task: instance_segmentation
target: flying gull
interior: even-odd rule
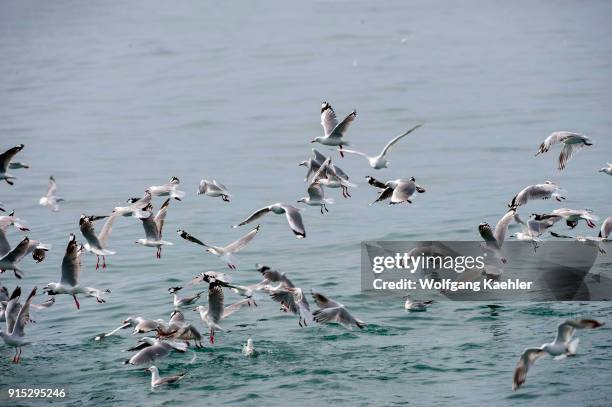
[[[572,339],[574,334],[577,329],[594,329],[603,326],[604,324],[592,319],[582,319],[578,320],[569,320],[559,325],[557,335],[553,342],[544,344],[539,348],[527,348],[522,354],[517,364],[514,374],[512,388],[515,391],[525,382],[528,371],[535,362],[542,357],[548,354],[556,358],[555,360],[562,359],[568,356],[575,356],[579,340],[578,338]]]
[[[114,211],[108,218],[102,228],[101,232],[97,236],[94,227],[94,221],[100,219],[105,218],[105,216],[87,216],[82,214],[79,221],[79,227],[87,242],[84,246],[85,250],[96,255],[97,258],[96,271],[99,267],[100,256],[102,256],[103,262],[102,268],[105,269],[106,265],[105,256],[115,254],[116,252],[106,249],[108,239],[112,231],[112,228],[115,220],[119,215]]]
[[[234,255],[236,253],[244,248],[256,235],[260,229],[260,225],[257,225],[255,228],[237,240],[223,247],[210,245],[202,242],[185,231],[180,229],[176,231],[182,238],[191,242],[195,243],[204,247],[206,252],[213,254],[221,258],[227,264],[230,269],[236,269],[238,262]]]
[[[56,196],[57,186],[56,182],[53,176],[49,176],[49,182],[48,187],[46,195],[40,198],[39,204],[48,208],[55,212],[59,211],[59,207],[58,203],[65,200]]]
[[[566,131],[557,131],[548,136],[540,146],[536,156],[549,151],[552,145],[559,143],[564,144],[558,159],[558,169],[563,170],[571,157],[579,150],[586,146],[590,146],[593,144],[588,137],[580,134]]]
[[[313,143],[317,142],[329,146],[335,146],[340,147],[340,152],[341,156],[344,156],[342,150],[343,146],[349,146],[349,142],[344,139],[344,136],[351,123],[353,122],[357,115],[354,109],[342,122],[338,123],[336,115],[333,109],[329,103],[323,102],[321,109],[321,124],[324,131],[324,137],[319,136],[314,138],[311,142]]]
[[[344,305],[333,300],[320,293],[311,292],[316,303],[320,309],[314,311],[313,314],[314,320],[319,323],[339,323],[348,329],[352,329],[352,326],[356,326],[362,330],[366,325],[364,322],[356,318],[347,311]]]
[[[422,193],[426,192],[426,190],[417,184],[414,176],[409,179],[399,179],[382,182],[370,176],[365,176],[369,184],[382,190],[376,200],[369,205],[389,199],[389,205],[398,204],[405,202],[412,203],[410,199],[414,194],[415,192]]]
[[[382,150],[381,153],[375,156],[369,156],[362,152],[353,150],[346,149],[342,150],[347,153],[357,154],[367,159],[370,166],[374,169],[380,169],[388,167],[389,162],[386,158],[386,155],[389,149],[402,139],[404,137],[412,132],[422,126],[422,124],[418,124],[409,130],[403,133],[389,141]]]
[[[197,194],[202,195],[213,197],[221,197],[223,201],[229,202],[231,196],[225,186],[215,180],[210,181],[206,179],[202,179],[199,184]]]
[[[173,243],[162,240],[162,231],[170,200],[169,197],[162,205],[155,216],[152,212],[148,212],[142,217],[138,217],[141,219],[145,233],[146,238],[137,240],[136,243],[144,246],[157,248],[156,257],[161,259],[161,253],[163,245],[173,245]]]
[[[124,362],[124,364],[130,364],[134,365],[149,364],[155,359],[166,356],[173,350],[183,353],[187,350],[188,345],[182,342],[161,339],[157,339],[149,337],[140,338],[138,345],[127,350],[130,351],[139,351],[129,359]]]
[[[25,168],[29,168],[26,164],[20,163],[15,163],[11,162],[15,155],[21,151],[24,147],[24,143],[19,145],[11,148],[6,151],[0,155],[0,181],[4,180],[10,185],[14,185],[14,181],[15,177],[7,172],[9,168],[10,169]]]
[[[152,186],[148,188],[152,196],[168,196],[177,200],[180,201],[184,198],[185,192],[177,189],[181,181],[176,177],[172,177],[168,183],[163,185],[157,186]]]
[[[238,224],[233,226],[235,228],[247,224],[256,220],[269,213],[273,213],[278,215],[285,214],[289,226],[298,239],[307,237],[304,227],[302,217],[298,208],[288,204],[282,203],[276,203],[257,210],[244,220]]]
[[[538,184],[527,186],[514,197],[508,205],[511,208],[526,204],[529,200],[542,199],[546,200],[553,197],[560,202],[566,198],[560,194],[564,193],[557,185],[550,181],[546,181],[542,184]]]
[[[316,181],[311,182],[307,190],[308,196],[300,198],[297,202],[300,203],[304,203],[310,206],[319,206],[320,208],[321,214],[324,214],[323,210],[329,212],[326,205],[329,204],[333,204],[333,199],[329,198],[325,198],[324,189],[320,182],[315,180]]]
[[[30,321],[30,304],[38,289],[34,287],[24,304],[20,305],[18,301],[22,291],[18,285],[13,292],[6,306],[5,314],[6,330],[0,332],[0,336],[7,345],[15,348],[15,354],[11,363],[19,363],[21,357],[22,347],[29,344],[25,339],[25,327]]]

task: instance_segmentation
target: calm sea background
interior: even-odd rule
[[[133,244],[143,233],[139,221],[124,217],[117,222],[108,246],[118,254],[108,257],[109,270],[95,272],[95,255],[84,256],[83,284],[113,290],[105,305],[83,298],[78,312],[69,296],[58,296],[55,307],[37,313],[26,334],[34,344],[25,348],[20,366],[9,363],[14,350],[0,345],[0,391],[16,386],[67,387],[66,405],[238,405],[303,405],[321,401],[342,405],[608,405],[610,396],[612,349],[610,327],[582,333],[578,357],[558,363],[545,358],[531,371],[526,384],[517,394],[511,391],[512,373],[521,350],[553,340],[557,324],[572,316],[598,317],[610,324],[608,303],[503,303],[499,309],[480,303],[439,302],[420,315],[406,315],[401,301],[366,297],[360,293],[360,244],[361,240],[478,239],[477,225],[483,220],[493,224],[504,214],[508,200],[526,185],[553,179],[568,191],[567,207],[591,209],[602,218],[612,215],[612,178],[596,171],[612,158],[612,4],[607,1],[337,2],[179,1],[88,2],[84,1],[0,1],[0,150],[24,142],[18,159],[30,163],[32,169],[12,171],[18,178],[14,187],[0,184],[0,200],[30,225],[32,237],[54,245],[43,264],[24,259],[24,290],[58,280],[68,234],[78,232],[79,213],[104,214],[145,189],[178,175],[187,198],[170,204],[164,236],[173,243],[157,261],[153,250]],[[346,200],[334,189],[328,194],[337,200],[326,216],[313,207],[304,211],[307,239],[295,240],[282,217],[267,216],[256,239],[239,255],[240,269],[231,273],[235,282],[255,283],[261,278],[252,266],[258,261],[284,272],[300,287],[321,291],[337,299],[369,326],[362,333],[328,325],[299,329],[296,318],[283,315],[272,301],[260,297],[259,307],[232,315],[214,347],[157,361],[162,375],[188,370],[189,376],[177,387],[150,391],[149,373],[122,365],[136,339],[126,331],[99,343],[94,336],[118,326],[129,314],[166,319],[173,308],[167,287],[185,283],[201,270],[225,271],[223,263],[174,234],[179,227],[209,243],[226,244],[248,230],[230,228],[257,208],[279,201],[294,202],[305,193],[304,168],[296,165],[310,154],[310,139],[322,133],[318,113],[322,100],[328,100],[342,118],[355,107],[359,114],[348,135],[354,147],[373,155],[393,136],[422,121],[426,124],[390,151],[391,168],[375,172],[358,156],[334,159],[359,185]],[[368,206],[377,193],[363,181],[366,174],[386,179],[414,176],[427,190],[408,207]],[[544,156],[533,157],[540,142],[554,130],[574,130],[590,135],[595,145],[578,153],[563,172],[556,171],[557,146]],[[233,193],[232,203],[194,195],[202,177],[217,178]],[[58,195],[66,199],[58,214],[38,205],[52,173],[58,181]],[[556,201],[531,202],[520,214],[552,210]],[[241,346],[251,336],[260,355],[252,359],[241,356]],[[599,272],[610,273],[610,254],[600,259]],[[186,309],[187,318],[205,331],[196,313]],[[17,281],[5,274],[1,282],[12,289]],[[14,245],[22,236],[13,230],[9,236]],[[577,234],[589,233],[581,223]]]

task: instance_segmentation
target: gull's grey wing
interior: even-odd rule
[[[342,137],[356,117],[357,113],[354,109],[350,114],[346,116],[346,118],[335,127],[330,135],[330,137]]]
[[[48,185],[48,189],[46,195],[48,197],[54,197],[57,189],[57,185],[54,177],[50,175]]]
[[[372,203],[380,202],[383,201],[392,197],[394,190],[392,187],[387,187],[379,194],[378,198]]]
[[[345,180],[349,180],[349,176],[339,167],[333,164],[332,163],[331,167],[336,175],[341,178]]]
[[[329,103],[323,102],[321,110],[321,124],[324,130],[324,135],[327,136],[331,135],[331,134],[338,124],[337,118],[335,113],[333,109]]]
[[[6,234],[4,230],[0,229],[0,258],[1,258],[7,254],[11,250],[10,245],[6,237]]]
[[[293,232],[297,238],[305,238],[306,236],[305,228],[304,227],[302,217],[298,209],[291,205],[283,204],[282,207],[285,211],[285,214],[290,227]]]
[[[603,238],[608,238],[608,237],[612,232],[612,216],[606,218],[602,224],[601,227],[598,237]]]
[[[60,283],[65,285],[74,286],[78,284],[79,277],[82,270],[81,257],[82,251],[80,245],[77,244],[75,236],[71,233],[69,242],[64,256],[62,262],[62,273]]]
[[[79,227],[83,236],[84,236],[89,245],[94,248],[99,250],[103,250],[103,247],[96,234],[94,227],[93,222],[86,217],[82,217]]]
[[[6,331],[9,335],[13,331],[15,323],[17,319],[21,306],[18,301],[21,294],[21,289],[18,285],[13,291],[4,309],[5,321],[6,327]]]
[[[287,278],[285,274],[268,268],[260,269],[260,273],[264,276],[265,280],[272,282],[276,282],[281,283],[285,286],[290,288],[294,287],[293,283]]]
[[[25,326],[30,322],[30,316],[29,312],[31,303],[33,298],[36,294],[37,289],[35,286],[32,290],[23,306],[21,308],[18,314],[11,333],[18,336],[24,336],[25,332],[24,333]]]
[[[3,259],[16,264],[28,253],[29,246],[30,240],[28,237],[24,237],[21,242],[10,251],[4,256],[1,258]]]
[[[270,296],[274,301],[278,302],[286,308],[287,310],[296,315],[299,315],[299,310],[298,306],[295,301],[293,293],[288,290],[284,289],[279,289],[270,293]]]
[[[536,361],[547,354],[546,352],[538,348],[530,348],[526,349],[520,357],[514,372],[513,379],[513,383],[512,387],[514,391],[516,390],[525,382],[528,370]]]
[[[323,309],[326,308],[330,308],[343,307],[343,305],[342,304],[335,301],[322,294],[312,291],[311,293],[318,307]]]
[[[241,222],[237,225],[234,227],[241,226],[242,226],[262,217],[271,211],[271,206],[269,206],[259,209],[253,213],[246,219]]]
[[[573,155],[584,147],[584,144],[565,144],[561,151],[558,161],[558,169],[563,170],[568,162],[573,156]]]
[[[224,308],[224,309],[223,313],[221,317],[222,319],[226,318],[237,311],[241,308],[245,306],[249,306],[252,302],[251,298],[246,298],[228,306]]]
[[[208,316],[210,321],[216,324],[220,321],[223,315],[224,311],[224,295],[222,287],[216,283],[211,283],[209,287],[208,298]]]
[[[317,310],[312,313],[313,317],[316,322],[321,323],[325,323],[336,322],[348,328],[352,326],[356,326],[362,329],[365,325],[364,323],[358,320],[354,317],[343,307],[337,307],[333,308],[326,308]]]
[[[323,154],[321,153],[317,150],[313,148],[312,151],[312,152],[314,156],[312,159],[320,165],[328,158]]]
[[[257,225],[254,229],[250,231],[238,240],[230,244],[223,248],[224,251],[228,253],[235,253],[239,251],[247,245],[256,235],[260,229],[260,225]]]
[[[604,324],[596,320],[590,319],[581,319],[579,320],[569,320],[559,325],[557,335],[555,342],[560,343],[568,343],[571,339],[576,329],[593,329],[598,328],[604,325]]]
[[[511,209],[499,220],[495,228],[494,233],[495,240],[497,241],[499,247],[501,247],[505,239],[505,236],[507,232],[508,227],[513,220],[515,220],[516,211],[513,209]]]
[[[162,237],[163,227],[165,220],[170,200],[170,198],[168,198],[162,205],[161,207],[155,216],[154,220],[157,230],[158,237],[157,240],[161,240]]]
[[[391,147],[404,137],[412,132],[422,126],[422,124],[419,124],[398,136],[389,141],[385,146],[381,152],[380,156],[385,156],[389,149]]]
[[[149,216],[145,218],[140,218],[142,222],[145,233],[146,238],[149,240],[155,241],[159,240],[159,233],[157,228],[157,224],[155,223],[154,216],[150,211]]]
[[[116,219],[119,215],[114,213],[109,216],[104,225],[98,236],[98,240],[104,249],[107,245],[108,239],[112,231],[112,228],[114,223]]]
[[[134,365],[148,364],[152,362],[156,359],[161,357],[166,356],[171,352],[172,347],[166,343],[162,342],[157,343],[140,350],[140,351],[131,357],[126,363]]]
[[[481,223],[478,228],[480,236],[487,242],[494,243],[496,247],[500,248],[499,247],[498,243],[489,224],[487,223]]]
[[[223,192],[227,193],[228,191],[227,187],[223,184],[215,180],[212,181],[212,182],[214,186],[215,186],[220,190]]]
[[[0,173],[5,173],[8,169],[10,162],[17,153],[21,151],[24,147],[24,146],[25,145],[21,144],[19,145],[11,148],[5,151],[4,153],[0,154]]]

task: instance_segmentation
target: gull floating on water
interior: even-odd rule
[[[285,214],[289,226],[298,239],[306,237],[306,234],[301,214],[299,209],[291,205],[283,203],[276,203],[259,209],[253,213],[247,218],[238,224],[233,226],[235,228],[247,224],[256,220],[269,213],[279,214]]]
[[[389,205],[397,204],[405,202],[412,203],[410,199],[414,194],[415,192],[422,193],[426,192],[426,190],[417,184],[414,176],[409,179],[399,179],[382,182],[370,176],[365,176],[369,184],[382,190],[376,200],[369,205],[380,202],[390,198]]]
[[[422,126],[422,124],[418,124],[409,130],[392,139],[386,144],[381,153],[375,156],[369,156],[362,152],[346,149],[342,150],[345,152],[359,155],[367,159],[370,166],[374,169],[380,169],[388,167],[389,162],[385,157],[389,149],[404,137],[412,132]]]
[[[205,247],[205,251],[219,257],[224,261],[225,261],[230,269],[236,269],[238,262],[234,255],[236,253],[241,250],[253,239],[260,229],[260,225],[257,225],[255,228],[237,240],[223,247],[209,245],[194,237],[185,231],[180,229],[177,232],[181,238]]]
[[[333,109],[329,103],[323,102],[321,109],[321,124],[324,131],[324,137],[319,136],[314,138],[311,142],[313,143],[317,142],[329,146],[335,146],[339,147],[341,156],[344,156],[342,150],[343,146],[347,146],[351,144],[343,138],[351,123],[353,122],[357,115],[354,109],[342,122],[338,123],[336,115]]]
[[[17,162],[13,164],[12,160],[16,154],[20,152],[24,147],[24,143],[19,145],[11,148],[0,154],[0,181],[2,180],[6,181],[10,185],[14,185],[14,181],[15,177],[8,173],[8,169],[29,168],[27,164]]]
[[[73,297],[77,309],[80,309],[80,304],[77,298],[77,294],[83,294],[87,297],[94,297],[98,303],[106,303],[102,293],[111,293],[108,289],[103,291],[95,288],[80,286],[79,279],[82,269],[81,257],[84,249],[82,245],[77,244],[75,234],[70,234],[69,240],[64,257],[62,261],[62,271],[61,278],[59,283],[53,282],[50,283],[42,290],[51,295],[67,294]]]
[[[508,205],[510,208],[526,204],[529,200],[542,199],[546,200],[553,197],[560,202],[566,198],[560,194],[564,193],[557,185],[550,181],[546,181],[542,184],[538,184],[527,186],[516,195]]]
[[[210,181],[206,179],[202,179],[199,184],[197,194],[202,195],[213,197],[221,197],[223,201],[229,202],[231,196],[225,186],[215,180]]]
[[[155,366],[150,366],[147,370],[151,372],[151,388],[155,388],[164,385],[172,384],[176,383],[181,380],[185,377],[187,373],[183,373],[176,375],[172,375],[164,377],[160,377],[158,368]]]
[[[168,196],[179,201],[185,196],[185,192],[177,189],[178,185],[180,184],[180,180],[176,177],[172,177],[168,183],[163,185],[157,186],[152,186],[148,188],[152,196]]]
[[[48,187],[46,195],[40,198],[39,204],[48,208],[55,212],[59,211],[59,207],[58,203],[65,200],[56,196],[57,186],[56,182],[53,176],[49,176],[49,182]]]
[[[94,221],[104,218],[106,216],[87,216],[82,214],[79,221],[79,227],[87,242],[84,246],[85,250],[96,255],[97,258],[96,271],[99,267],[100,256],[102,256],[103,262],[102,268],[105,269],[106,265],[105,256],[110,255],[114,255],[116,252],[106,249],[107,242],[112,230],[115,219],[119,216],[116,212],[113,212],[104,224],[100,233],[96,235],[94,227]]]
[[[256,352],[254,346],[252,338],[248,338],[246,343],[243,347],[243,349],[242,353],[246,356],[255,356]]]
[[[343,304],[337,302],[319,293],[311,292],[312,295],[316,303],[320,309],[314,311],[313,314],[314,320],[319,323],[339,323],[348,329],[352,329],[352,326],[356,326],[362,330],[366,325],[364,322],[356,318],[347,311]]]
[[[173,350],[183,353],[188,349],[188,345],[182,342],[146,337],[139,339],[138,345],[127,350],[130,351],[139,351],[129,359],[124,362],[124,364],[130,364],[134,365],[149,364],[154,360],[168,355]]]
[[[517,364],[514,374],[512,388],[515,391],[525,382],[528,371],[535,362],[542,357],[548,355],[555,357],[555,360],[562,359],[568,356],[575,356],[579,340],[578,338],[572,339],[576,329],[594,329],[603,326],[604,324],[595,320],[589,319],[582,319],[578,320],[569,320],[559,325],[557,335],[553,342],[544,344],[539,348],[527,348],[522,354]]]
[[[589,138],[581,134],[565,131],[557,131],[548,136],[540,146],[536,156],[547,152],[553,144],[561,143],[564,145],[559,156],[558,163],[558,169],[563,170],[569,160],[574,154],[585,146],[591,146],[592,144]]]
[[[162,205],[156,215],[151,212],[146,212],[145,215],[139,218],[142,222],[146,238],[137,240],[136,243],[144,246],[157,248],[156,257],[161,259],[161,253],[163,245],[173,245],[173,243],[162,240],[162,231],[170,200],[168,198]]]
[[[433,303],[433,301],[431,300],[417,301],[413,300],[411,296],[409,295],[408,295],[404,297],[405,299],[404,307],[407,312],[423,312],[427,310],[427,306]]]
[[[22,307],[18,302],[21,294],[21,290],[19,286],[15,288],[5,308],[6,330],[0,332],[0,336],[7,345],[15,348],[15,355],[11,363],[19,363],[21,357],[22,347],[29,344],[25,339],[25,327],[30,321],[29,311],[32,300],[38,288],[34,287]]]

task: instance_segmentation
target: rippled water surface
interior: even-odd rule
[[[68,233],[78,233],[79,213],[104,214],[150,185],[162,184],[174,174],[188,194],[183,202],[171,202],[165,228],[167,240],[174,242],[157,261],[153,250],[133,244],[143,233],[138,221],[124,217],[117,222],[109,246],[117,252],[106,271],[94,271],[95,256],[85,255],[82,283],[113,290],[106,305],[84,298],[78,312],[68,296],[59,296],[53,309],[36,312],[20,366],[9,363],[14,350],[0,346],[0,387],[23,386],[67,387],[67,405],[173,405],[177,403],[219,405],[306,405],[317,401],[342,405],[609,405],[612,351],[610,328],[582,333],[578,357],[561,362],[540,360],[520,392],[511,392],[512,372],[522,349],[552,340],[558,323],[569,317],[590,316],[609,322],[611,307],[605,303],[504,303],[498,308],[479,303],[436,302],[426,314],[407,315],[400,301],[360,294],[360,245],[361,240],[477,239],[480,221],[497,222],[509,198],[526,185],[553,179],[568,191],[567,207],[590,208],[602,218],[612,215],[610,177],[596,171],[612,158],[612,41],[612,5],[605,1],[579,2],[326,2],[231,2],[185,1],[86,2],[0,1],[0,148],[25,143],[20,159],[31,164],[30,170],[14,170],[16,186],[0,185],[0,200],[30,224],[32,237],[55,245],[43,264],[25,260],[24,289],[57,280]],[[240,269],[231,273],[235,282],[256,283],[260,276],[252,266],[259,261],[285,272],[299,286],[328,293],[369,324],[361,333],[334,326],[301,327],[267,298],[259,298],[260,307],[231,315],[214,346],[158,361],[161,373],[190,372],[178,387],[150,391],[149,373],[122,365],[135,338],[125,331],[100,343],[94,336],[118,326],[128,314],[166,319],[173,307],[166,288],[184,283],[201,270],[224,270],[222,262],[175,236],[180,227],[208,242],[225,245],[246,231],[229,228],[255,209],[277,201],[293,202],[305,194],[304,169],[296,164],[309,156],[312,138],[321,134],[319,111],[321,100],[328,100],[342,117],[355,107],[359,114],[348,135],[356,148],[373,154],[393,136],[421,121],[426,125],[392,149],[390,168],[373,174],[361,157],[333,158],[359,185],[346,200],[335,189],[330,192],[336,202],[325,217],[314,207],[304,210],[308,238],[295,240],[281,217],[264,217],[260,234],[240,255]],[[362,181],[367,174],[389,179],[414,176],[427,190],[408,207],[368,206],[377,193]],[[558,149],[534,159],[539,143],[553,130],[575,130],[590,135],[595,145],[578,153],[562,174],[554,168]],[[214,177],[227,185],[233,194],[232,203],[194,195],[201,177]],[[67,200],[55,214],[37,204],[51,173],[58,180],[58,194]],[[252,360],[241,355],[241,345],[251,336],[260,355]],[[556,208],[554,201],[531,203],[523,214]],[[600,260],[600,272],[610,273],[610,254]],[[186,309],[187,317],[204,330],[196,313]],[[13,288],[16,279],[5,274],[1,283]],[[19,232],[9,233],[13,245],[20,239]],[[579,234],[590,233],[581,224]]]

